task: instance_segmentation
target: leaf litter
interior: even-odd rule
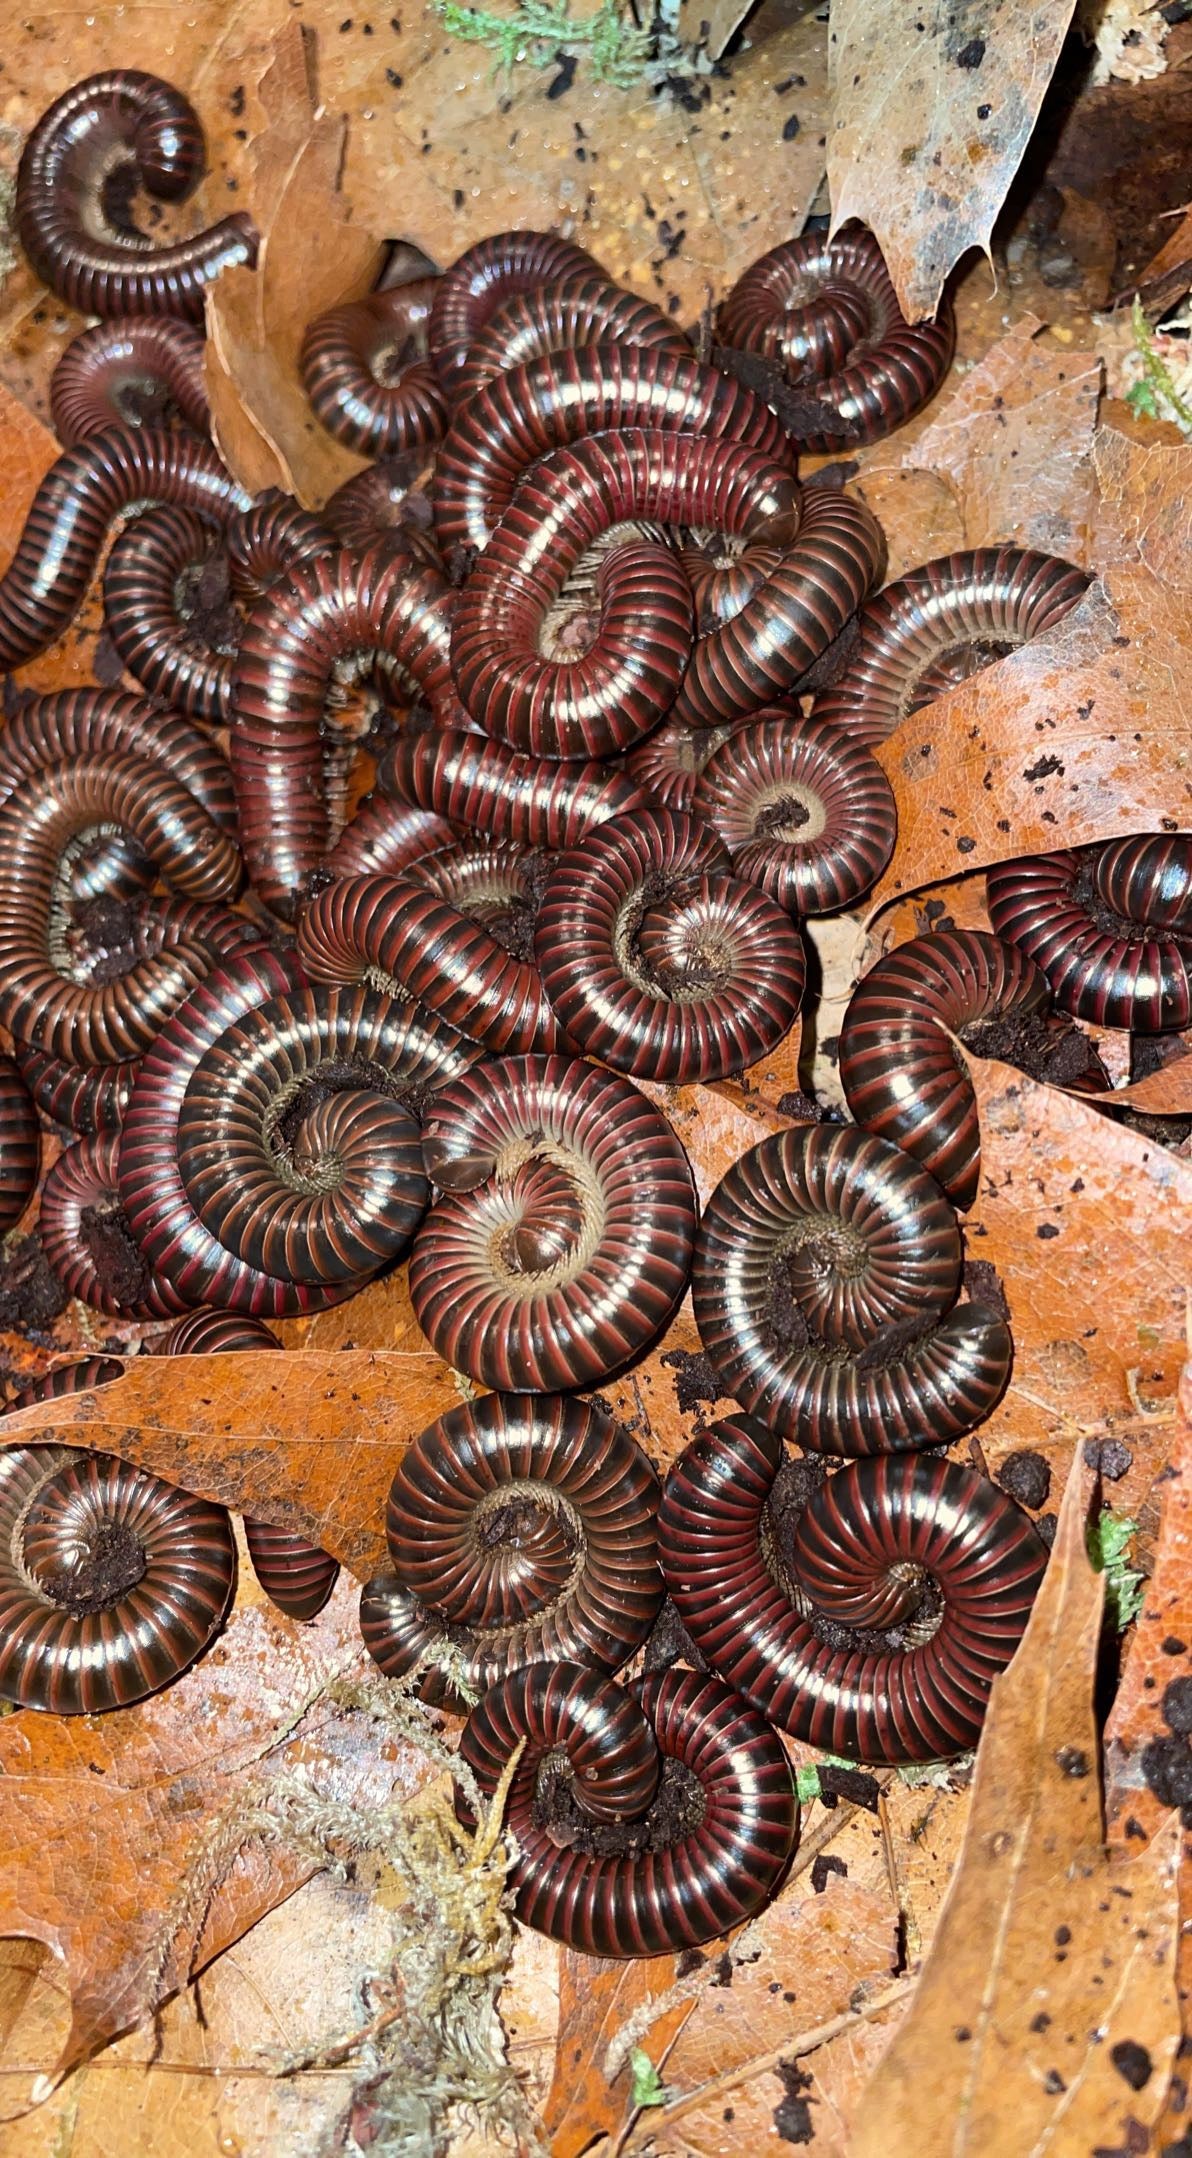
[[[212,174],[200,199],[248,198],[268,236],[262,277],[220,292],[215,386],[221,441],[253,484],[290,483],[315,502],[354,463],[308,429],[289,371],[312,290],[323,305],[363,287],[392,203],[408,208],[406,235],[441,262],[502,221],[569,225],[613,271],[690,321],[745,263],[796,227],[815,199],[829,137],[824,25],[810,10],[768,7],[748,23],[725,74],[633,89],[583,79],[584,116],[577,128],[566,87],[517,67],[495,85],[488,52],[469,51],[429,16],[353,21],[321,6],[303,10],[318,49],[292,34],[275,41],[276,14],[266,0],[246,0],[229,14],[208,7],[170,18],[152,7],[96,19],[93,65],[126,61],[130,50],[192,90],[212,131]],[[960,288],[962,363],[947,393],[911,429],[863,454],[854,484],[873,501],[890,537],[893,570],[961,545],[1007,538],[1059,546],[1098,573],[1071,642],[1047,657],[1046,680],[1022,682],[1021,654],[917,718],[944,754],[950,801],[984,814],[982,772],[963,746],[967,693],[999,757],[1009,827],[975,831],[976,846],[959,861],[933,834],[910,782],[923,774],[901,774],[906,864],[896,892],[939,892],[963,912],[984,862],[1046,843],[1045,795],[1014,787],[1014,759],[1031,766],[1034,736],[1097,685],[1099,723],[1079,761],[1081,837],[1147,825],[1156,812],[1154,774],[1115,797],[1114,736],[1135,704],[1154,708],[1157,669],[1166,668],[1166,716],[1185,667],[1183,496],[1187,493],[1171,432],[1124,408],[1094,436],[1099,351],[1120,349],[1108,327],[1040,330],[1066,303],[1031,290],[1032,313],[1001,320],[977,272]],[[912,1979],[937,1927],[939,1897],[973,1802],[962,1763],[939,1786],[892,1781],[877,1796],[877,1815],[832,1798],[808,1749],[794,1749],[804,1788],[824,1794],[809,1800],[798,1867],[801,1870],[766,1916],[778,1976],[762,1979],[747,1929],[721,1956],[680,1975],[675,1964],[603,1967],[536,1943],[538,1975],[553,1970],[539,2002],[515,1965],[501,2010],[525,2055],[557,2064],[543,2119],[560,2153],[608,2136],[677,2149],[723,2149],[725,2136],[813,2133],[822,2154],[848,2150],[862,2086],[915,1995]],[[1174,1438],[1181,1268],[1175,1241],[1154,1235],[1156,1199],[1186,1205],[1186,1172],[1159,1147],[1001,1066],[975,1067],[991,1185],[974,1211],[971,1250],[992,1262],[1014,1309],[1018,1360],[1013,1394],[979,1438],[991,1471],[1032,1450],[1061,1478],[1073,1458],[1128,1462],[1101,1517],[1101,1549],[1139,1519],[1144,1527],[1110,1563],[1147,1562],[1151,1491],[1162,1488]],[[77,1400],[67,1410],[75,1443],[141,1445],[166,1472],[331,1543],[365,1572],[379,1549],[380,1501],[399,1450],[461,1384],[422,1350],[400,1275],[349,1306],[281,1329],[289,1347],[286,1385],[316,1435],[340,1423],[345,1389],[370,1348],[403,1359],[401,1414],[371,1414],[380,1392],[393,1393],[375,1357],[367,1429],[329,1453],[321,1471],[298,1415],[264,1399],[268,1359],[221,1359],[228,1371],[222,1412],[211,1371],[178,1371],[177,1392],[148,1358],[114,1388],[108,1427]],[[299,1882],[314,1864],[346,1868],[372,1893],[381,1877],[358,1814],[369,1777],[426,1790],[425,1816],[442,1850],[467,1867],[427,1781],[440,1737],[420,1719],[389,1731],[369,1672],[309,1705],[310,1728],[278,1737],[259,1696],[263,1659],[273,1686],[287,1668],[272,1643],[314,1654],[302,1637],[245,1595],[215,1652],[169,1694],[89,1733],[118,1749],[135,1795],[138,1746],[155,1746],[166,1704],[201,1703],[217,1669],[287,1793],[294,1758],[328,1777],[341,1839],[311,1817],[305,1785],[288,1845],[245,1763],[248,1809],[224,1829],[234,1841],[251,1814],[253,1831],[214,1888],[197,1954],[204,1986],[312,1894],[340,1895],[351,1885]],[[273,2085],[287,2054],[271,2026],[267,2087],[297,2094],[335,2077],[333,2104],[319,2119],[362,2126],[365,2135],[405,2130],[371,2104],[370,2083],[383,2091],[396,1963],[374,1942],[365,1957],[378,1987],[324,2022],[323,2063]],[[830,1069],[829,1044],[799,1042],[734,1088],[656,1091],[691,1151],[705,1191],[747,1144],[794,1113],[779,1106],[795,1099],[812,1053]],[[19,267],[0,300],[0,386],[16,392],[5,452],[22,451],[4,499],[16,519],[54,450],[38,424],[49,357],[71,327]],[[689,1308],[640,1367],[605,1392],[663,1465],[719,1407],[702,1390]],[[934,189],[947,189],[949,162],[974,139],[967,107],[977,75],[1008,66],[1014,98],[1033,98],[1046,76],[1058,16],[1018,43],[940,74],[942,139]],[[944,232],[905,212],[889,180],[890,133],[868,126],[849,178],[881,199],[901,235],[886,240],[908,297],[958,248],[961,223]],[[9,75],[0,113],[14,139],[78,70],[67,19],[47,18],[33,81]],[[90,2018],[94,2031],[117,2029],[124,2011],[122,1956],[134,1953],[116,1908],[105,1975],[68,1956],[77,2050]],[[60,1859],[77,1835],[81,1878],[89,1862],[120,1868],[121,1843],[96,1829],[82,1771],[60,1782],[79,1818],[57,1819],[55,1848]],[[505,1942],[492,1969],[471,1972],[481,2052],[498,2104],[518,2105],[493,2011]],[[494,1914],[500,1846],[479,1861],[483,1884],[463,1962],[484,1961],[504,1920]],[[48,684],[88,678],[95,626],[81,630],[25,677]],[[30,2118],[55,2137],[79,2115],[75,2091],[100,2078],[108,2053]],[[47,1975],[12,1961],[0,1970],[0,2011],[44,1999]],[[1140,2112],[1152,2120],[1170,2052],[1171,2023],[1143,2047],[1152,2063]],[[334,245],[322,247],[303,287],[294,235],[315,207]],[[342,1584],[325,1623],[343,1655],[355,1651],[351,1583]],[[1100,2064],[1078,2081],[1070,2111],[1123,2099]],[[852,1994],[817,1993],[816,1945],[830,1938]],[[835,66],[832,156],[839,159],[854,123],[844,71]],[[316,2050],[321,2017],[309,1995],[288,2049],[291,2060]],[[1177,1059],[1141,1081],[1155,1107],[1182,1091]],[[1063,1660],[1035,1643],[1016,1665],[1038,1688]],[[212,2109],[211,2148],[224,2150],[253,2115]],[[1111,1778],[1111,1841],[1155,1799],[1149,1784],[1123,1813]],[[419,1908],[417,1882],[382,1884],[381,1907]],[[183,1984],[186,1945],[172,1947],[157,1991]],[[808,1950],[806,1997],[788,2002],[783,1979]],[[1094,1281],[1078,1250],[1097,1236],[1107,1253],[1103,1280]],[[1174,1522],[1170,1490],[1152,1590],[1161,1585]],[[201,1793],[208,1763],[186,1753],[181,1783]],[[12,1719],[0,1741],[31,1733],[45,1746],[43,1719]],[[970,214],[992,212],[1005,178],[994,174]],[[858,72],[856,116],[880,89],[873,72]],[[230,1394],[250,1404],[229,1455]],[[1174,1736],[1166,1725],[1135,1741],[1131,1761]],[[40,1939],[58,1924],[47,1867]],[[842,979],[863,924],[841,925]],[[1125,1700],[1151,1594],[1127,1648]],[[84,1315],[68,1311],[52,1337],[60,1352]],[[870,29],[837,10],[834,29],[853,40]],[[1113,637],[1158,634],[1143,658]],[[1095,1335],[1073,1326],[1073,1313],[1091,1309]],[[890,888],[890,921],[912,903]],[[1134,744],[1135,762],[1150,760],[1150,743]],[[350,2039],[352,2059],[327,2064]]]

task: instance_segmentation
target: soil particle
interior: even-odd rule
[[[686,1630],[672,1601],[668,1598],[664,1603],[646,1642],[643,1655],[643,1671],[648,1674],[658,1670],[671,1668],[676,1663],[686,1664],[698,1671],[707,1671],[708,1665]]]
[[[50,1270],[39,1238],[32,1234],[19,1240],[0,1263],[0,1328],[21,1330],[33,1334],[50,1326],[66,1307],[68,1299],[65,1289]]]
[[[1170,1682],[1164,1690],[1161,1707],[1161,1713],[1170,1730],[1185,1736],[1192,1734],[1192,1677],[1185,1677]]]
[[[1085,1441],[1083,1452],[1085,1463],[1098,1471],[1103,1480],[1113,1482],[1121,1480],[1132,1466],[1133,1457],[1131,1449],[1123,1442],[1117,1439],[1102,1441]]]
[[[1114,2066],[1132,2090],[1137,2092],[1144,2088],[1152,2073],[1152,2059],[1146,2048],[1137,2042],[1128,2039],[1119,2042],[1111,2048],[1110,2058]]]
[[[843,1799],[847,1802],[876,1813],[881,1790],[875,1777],[858,1769],[844,1768],[828,1763],[822,1763],[817,1767],[821,1792],[827,1800]]]
[[[1050,1017],[1039,1012],[1018,1010],[962,1029],[960,1039],[974,1054],[1007,1062],[1044,1083],[1070,1087],[1093,1079],[1100,1089],[1109,1089],[1109,1078],[1093,1045],[1071,1019]]]
[[[778,2062],[775,2072],[784,2084],[786,2094],[774,2111],[773,2117],[776,2133],[782,2141],[796,2145],[807,2145],[813,2141],[815,2132],[808,2099],[802,2094],[812,2088],[813,2078],[794,2062]]]
[[[661,1358],[662,1364],[675,1370],[674,1388],[680,1412],[686,1414],[703,1402],[714,1403],[722,1398],[723,1390],[709,1358],[701,1353],[676,1350],[665,1353]]]
[[[1023,1450],[1010,1454],[997,1473],[996,1482],[1013,1500],[1035,1512],[1045,1504],[1050,1493],[1051,1469],[1045,1458],[1037,1453]]]
[[[834,1873],[847,1878],[848,1869],[846,1862],[835,1854],[820,1852],[812,1863],[810,1879],[813,1890],[816,1894],[821,1894],[825,1891],[828,1879]]]
[[[963,1281],[964,1291],[969,1301],[986,1306],[1007,1323],[1011,1317],[1010,1306],[1000,1277],[993,1263],[982,1260],[967,1260],[963,1269]]]
[[[594,1823],[583,1813],[576,1802],[569,1765],[546,1763],[541,1771],[533,1809],[534,1826],[550,1835],[558,1845],[592,1857],[631,1856],[668,1849],[695,1831],[704,1819],[706,1804],[698,1779],[678,1761],[668,1756],[663,1761],[656,1794],[648,1812],[635,1820],[615,1823]]]
[[[778,1113],[799,1121],[820,1123],[823,1119],[823,1111],[813,1097],[801,1090],[786,1092],[777,1100]]]
[[[86,1556],[77,1567],[41,1577],[41,1585],[47,1596],[77,1619],[111,1608],[143,1577],[146,1565],[145,1552],[133,1531],[123,1524],[104,1521],[92,1535]]]

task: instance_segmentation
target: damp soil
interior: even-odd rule
[[[289,1099],[273,1127],[272,1136],[275,1144],[284,1152],[289,1153],[306,1118],[323,1102],[345,1091],[373,1091],[395,1101],[415,1120],[419,1120],[432,1090],[429,1085],[420,1089],[410,1087],[381,1067],[368,1062],[341,1059],[328,1062],[309,1075]]]
[[[709,1667],[681,1620],[673,1602],[668,1596],[644,1645],[642,1671],[647,1674],[682,1663],[697,1671],[707,1671]]]
[[[1066,1087],[1089,1086],[1108,1091],[1111,1081],[1093,1044],[1072,1020],[1020,1009],[961,1029],[960,1040],[977,1056],[1000,1059],[1044,1083]]]
[[[99,1285],[108,1291],[119,1307],[129,1309],[143,1301],[150,1287],[151,1273],[133,1236],[123,1209],[114,1197],[83,1209],[79,1218],[79,1239],[94,1267]]]
[[[500,1546],[517,1549],[531,1545],[535,1542],[547,1515],[556,1527],[568,1554],[575,1553],[580,1541],[577,1531],[565,1513],[549,1508],[530,1496],[519,1496],[482,1515],[476,1528],[475,1539],[481,1549],[490,1550]]]
[[[142,1578],[146,1569],[146,1555],[135,1533],[123,1523],[104,1522],[91,1534],[86,1555],[79,1566],[40,1576],[40,1585],[47,1597],[77,1619],[113,1608]]]
[[[540,1772],[533,1810],[534,1826],[548,1835],[557,1845],[591,1857],[637,1856],[667,1850],[696,1831],[704,1819],[706,1804],[701,1784],[692,1772],[669,1755],[663,1759],[658,1786],[649,1810],[635,1820],[613,1823],[592,1823],[576,1803],[570,1767],[564,1762],[547,1761]]]
[[[821,434],[829,434],[860,446],[864,440],[864,427],[859,423],[848,424],[834,405],[792,386],[782,370],[759,355],[729,347],[714,346],[711,355],[712,364],[761,397],[790,435],[800,441]]]
[[[1051,1489],[1051,1470],[1046,1458],[1032,1450],[1020,1450],[1009,1455],[998,1470],[995,1481],[1004,1492],[1019,1504],[1034,1512],[1046,1505]]]
[[[39,1237],[30,1233],[13,1245],[0,1261],[0,1330],[19,1329],[35,1339],[53,1324],[64,1310],[69,1300],[66,1291],[50,1269]]]
[[[536,966],[534,934],[546,887],[557,857],[544,851],[536,850],[524,856],[517,866],[521,887],[519,897],[506,906],[476,915],[483,928],[503,950],[520,963]]]
[[[194,642],[218,656],[233,656],[238,651],[245,627],[245,617],[232,598],[229,557],[223,548],[217,548],[201,562],[182,572],[176,584],[176,600],[180,617]]]
[[[675,1371],[674,1387],[680,1413],[687,1414],[701,1403],[714,1403],[724,1397],[723,1388],[710,1359],[703,1353],[675,1350],[664,1353],[660,1360],[663,1365]]]

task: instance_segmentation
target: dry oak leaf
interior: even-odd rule
[[[1070,1472],[1051,1562],[1023,1640],[1009,1671],[996,1681],[978,1752],[966,1842],[910,2011],[868,2085],[852,2122],[852,2158],[918,2158],[923,2151],[1014,2158],[1132,2147],[1133,2121],[1146,2128],[1157,2118],[1179,2035],[1175,1987],[1177,1822],[1173,1816],[1139,1857],[1120,1865],[1104,1850],[1093,1687],[1103,1611],[1104,1576],[1093,1572],[1084,1546],[1090,1474],[1078,1458]],[[1148,2078],[1136,2089],[1114,2057],[1127,2044],[1149,2058]]]
[[[960,515],[959,547],[974,548],[1010,541],[1082,564],[1087,560],[1093,481],[1091,455],[1102,369],[1096,353],[1067,350],[1042,337],[1043,323],[1028,312],[934,408],[910,447],[899,446],[897,435],[863,455],[856,488],[880,517],[902,507],[891,475],[918,471],[953,491]],[[903,543],[903,558],[919,563],[944,550],[937,546],[912,555]],[[870,492],[879,481],[880,503]]]
[[[1092,444],[1097,486],[1090,551],[1098,575],[1080,602],[1055,628],[904,721],[875,752],[891,780],[898,806],[900,839],[890,866],[870,897],[871,914],[902,893],[993,862],[1192,821],[1192,447],[1147,447],[1101,428]]]
[[[1148,1766],[1154,1774],[1154,1756],[1146,1757],[1147,1746],[1161,1745],[1169,1757],[1179,1759],[1181,1738],[1186,1748],[1187,1703],[1192,1697],[1192,1368],[1189,1364],[1181,1375],[1178,1424],[1168,1434],[1169,1464],[1160,1474],[1161,1517],[1154,1568],[1126,1653],[1120,1684],[1106,1727],[1106,1804],[1110,1841],[1128,1854],[1163,1829],[1167,1811],[1146,1778]],[[1192,2038],[1192,1865],[1185,1863],[1181,1875],[1182,1930],[1177,1967],[1185,2038]],[[1176,2112],[1173,2082],[1167,2133],[1173,2144],[1187,2126],[1183,2106]],[[1160,2149],[1167,2139],[1161,2126],[1154,2143]]]
[[[1183,1361],[1192,1167],[1152,1140],[1108,1121],[1084,1100],[1038,1083],[1006,1064],[968,1057],[981,1123],[981,1189],[964,1225],[968,1258],[992,1263],[1009,1301],[1015,1352],[1009,1388],[979,1434],[991,1466],[1007,1452],[1033,1446],[1049,1454],[1056,1471],[1076,1438],[1117,1434],[1133,1451],[1132,1470],[1115,1489],[1115,1507],[1125,1511],[1139,1502],[1164,1460],[1169,1426],[1149,1416],[1139,1401],[1171,1401]]]
[[[381,260],[382,245],[363,224],[353,222],[340,183],[347,121],[313,109],[309,92],[304,106],[306,48],[296,23],[278,37],[276,54],[259,87],[269,121],[253,144],[254,171],[250,202],[263,232],[257,266],[229,269],[218,281],[207,302],[208,350],[205,370],[215,441],[225,461],[252,494],[276,486],[314,508],[366,462],[334,440],[316,420],[302,386],[297,362],[308,321],[342,300],[367,292]]]
[[[913,11],[896,0],[833,0],[829,41],[829,80],[833,110],[828,142],[828,176],[836,228],[855,217],[872,228],[882,247],[904,311],[911,320],[933,314],[950,270],[974,246],[988,253],[993,225],[1027,144],[1074,11],[1073,0],[965,0],[947,9]]]
[[[25,1711],[0,1723],[0,1845],[8,1858],[0,1880],[0,1936],[25,1936],[45,1943],[65,1963],[73,2014],[55,2079],[112,2036],[134,2025],[288,1894],[312,1868],[274,1844],[222,1838],[238,1800],[247,1805],[275,1772],[297,1768],[331,1799],[369,1802],[419,1788],[431,1769],[420,1752],[398,1749],[369,1716],[338,1707],[324,1690],[338,1678],[357,1679],[369,1668],[358,1638],[355,1591],[345,1581],[319,1618],[300,1628],[265,1606],[238,1607],[209,1653],[169,1689],[132,1709],[98,1718],[58,1718]]]
[[[448,1369],[428,1348],[416,1353],[344,1349],[134,1359],[111,1385],[18,1410],[5,1419],[5,1443],[44,1435],[117,1455],[211,1501],[303,1534],[363,1579],[386,1561],[382,1519],[390,1483],[407,1445],[435,1418],[460,1403],[460,1390]]]
[[[634,2017],[648,2011],[668,1993],[675,1980],[676,1958],[662,1957],[627,1962],[593,1958],[564,1949],[559,1962],[559,2019],[554,2075],[541,2110],[542,2125],[549,2138],[550,2158],[580,2158],[602,2134],[614,2134],[625,2120],[629,2103],[629,2071],[622,2065],[615,2077],[608,2076],[608,2049]],[[650,2052],[655,2061],[692,2011],[694,2000],[689,1995],[650,2021]]]

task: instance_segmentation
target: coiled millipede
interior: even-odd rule
[[[684,1292],[695,1230],[695,1198],[687,1157],[667,1121],[623,1078],[577,1060],[529,1055],[491,1063],[440,1090],[423,1120],[426,1171],[442,1193],[414,1241],[408,1285],[419,1324],[444,1362],[486,1385],[509,1391],[555,1392],[590,1384],[627,1361],[661,1330]]]
[[[700,1339],[726,1391],[751,1415],[816,1451],[857,1456],[938,1444],[973,1428],[990,1413],[1005,1386],[1013,1350],[1009,1328],[991,1309],[978,1303],[958,1305],[963,1247],[954,1212],[934,1181],[908,1154],[854,1127],[801,1126],[777,1133],[742,1155],[720,1182],[704,1210],[693,1267],[693,1301]]]
[[[569,1398],[492,1395],[440,1417],[409,1448],[392,1482],[385,1521],[392,1568],[368,1582],[361,1597],[361,1629],[368,1652],[389,1676],[417,1675],[425,1699],[472,1698],[524,1663],[578,1661],[615,1671],[643,1644],[663,1595],[656,1555],[655,1521],[660,1494],[653,1468],[633,1439],[602,1410]]]
[[[882,768],[863,746],[795,714],[779,711],[734,728],[714,750],[694,780],[692,810],[711,825],[732,855],[734,874],[756,885],[793,916],[818,916],[854,904],[876,880],[890,859],[897,835],[897,812],[892,788]]]
[[[303,385],[320,424],[346,447],[373,458],[387,457],[439,440],[446,422],[449,404],[427,355],[427,325],[437,280],[426,277],[333,308],[310,322],[304,338],[299,362]]]
[[[516,1911],[525,1923],[575,1949],[607,1957],[643,1957],[699,1945],[722,1934],[759,1910],[778,1888],[795,1846],[798,1812],[789,1764],[777,1737],[757,1711],[717,1679],[676,1669],[638,1679],[628,1688],[579,1664],[534,1664],[512,1673],[471,1711],[459,1750],[485,1793],[493,1793],[517,1744],[526,1740],[506,1801],[505,1822],[518,1848],[511,1870]],[[540,1788],[545,1776],[554,1784],[555,1803],[544,1820]]]
[[[560,852],[576,844],[589,831],[619,814],[647,807],[647,797],[630,777],[595,762],[559,763],[518,754],[476,732],[449,728],[400,737],[383,759],[378,775],[380,787],[394,799],[432,812],[452,825],[471,829],[496,842]]]
[[[986,875],[987,902],[993,927],[1042,969],[1057,1007],[1095,1024],[1147,1034],[1180,1030],[1192,1023],[1192,837],[1184,833],[1133,836],[1101,846],[997,864]]]
[[[40,1133],[36,1111],[25,1082],[16,1065],[7,1056],[0,1056],[0,1233],[6,1232],[21,1216],[36,1186],[40,1155]]]
[[[894,1763],[955,1755],[977,1742],[993,1680],[1009,1662],[1025,1628],[1048,1556],[1031,1519],[986,1478],[946,1460],[886,1456],[848,1464],[819,1483],[792,1525],[789,1510],[775,1504],[782,1490],[784,1451],[780,1437],[748,1418],[716,1422],[684,1451],[668,1477],[659,1519],[660,1548],[669,1593],[692,1640],[714,1669],[778,1725],[817,1747],[869,1762]]]
[[[121,1314],[140,1319],[172,1317],[185,1309],[185,1304],[165,1280],[154,1275],[135,1246],[119,1205],[118,1180],[119,1137],[114,1131],[78,1139],[64,1150],[46,1176],[41,1197],[39,1232],[48,1265],[69,1295],[106,1314]]]
[[[204,378],[204,339],[201,329],[174,318],[134,317],[100,322],[73,339],[54,368],[50,383],[50,405],[55,433],[66,449],[111,426],[161,425],[172,409],[195,434],[208,434],[210,413]]]
[[[690,341],[657,306],[610,283],[602,274],[595,274],[542,285],[504,300],[472,343],[458,382],[458,401],[464,405],[494,378],[545,355],[595,345],[618,345],[690,355]]]
[[[437,279],[427,330],[429,352],[440,380],[451,395],[459,394],[460,376],[472,347],[496,311],[510,298],[563,278],[603,276],[598,266],[582,248],[552,235],[526,229],[495,234],[472,245]]]

